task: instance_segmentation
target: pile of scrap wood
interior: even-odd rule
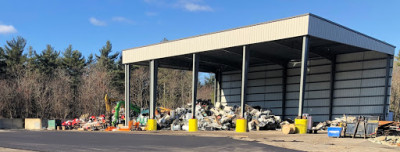
[[[390,121],[379,121],[378,134],[378,135],[389,136],[400,136],[400,122]]]
[[[385,145],[392,146],[400,146],[400,122],[390,121],[379,121],[379,125],[377,133],[379,137],[368,139],[372,142]]]

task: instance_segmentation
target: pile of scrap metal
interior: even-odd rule
[[[106,126],[105,120],[105,116],[103,115],[97,116],[99,117],[91,116],[89,118],[88,114],[83,114],[79,119],[77,118],[70,120],[63,120],[61,124],[63,128],[63,130],[70,130],[74,129],[83,130],[90,130],[92,131],[97,130],[101,130],[105,128]]]
[[[232,130],[235,126],[234,122],[235,122],[237,114],[237,107],[227,106],[223,106],[217,103],[215,106],[208,104],[196,104],[196,111],[195,116],[198,121],[198,126],[199,130],[206,130],[210,131],[217,130]],[[187,131],[189,127],[188,122],[192,117],[192,113],[190,108],[177,108],[171,115],[168,119],[172,122],[170,125],[171,130],[183,130]],[[162,119],[161,124],[164,122],[169,122]],[[168,125],[162,125],[167,127]],[[187,106],[190,107],[190,105]]]
[[[93,131],[102,130],[106,128],[107,126],[105,119],[105,115],[101,115],[98,117],[92,116],[87,119],[83,119],[81,118],[82,121],[81,122],[80,128],[82,128],[82,130],[89,130]]]
[[[201,130],[213,131],[216,130],[233,130],[236,125],[236,119],[239,117],[240,107],[236,106],[224,106],[218,103],[214,105],[210,104],[203,104],[206,102],[198,102],[196,108],[195,117],[198,121],[198,129]],[[188,107],[182,108],[177,108],[174,110],[169,111],[169,113],[160,113],[160,115],[156,115],[158,125],[161,129],[182,130],[188,131],[189,125],[188,121],[192,118],[191,105],[186,106]],[[262,109],[258,107],[254,108],[246,104],[246,109],[245,116],[249,123],[249,129],[261,128],[270,129],[275,129],[281,122],[281,118],[272,114],[271,110]]]
[[[253,107],[246,105],[246,111],[248,123],[248,129],[251,130],[258,130],[262,129],[269,130],[273,130],[280,127],[281,119],[281,117],[279,116],[273,115],[271,110],[265,109],[258,107],[253,108]]]

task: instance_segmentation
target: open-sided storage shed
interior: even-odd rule
[[[130,49],[123,50],[122,55],[126,70],[126,84],[129,84],[129,64],[149,65],[151,72],[151,87],[150,91],[151,101],[151,117],[154,117],[154,107],[156,100],[157,68],[161,67],[178,69],[193,70],[193,82],[197,82],[197,72],[211,72],[216,74],[216,101],[230,105],[240,105],[247,104],[272,109],[273,113],[284,117],[293,118],[303,113],[310,113],[315,121],[322,121],[347,114],[356,115],[380,115],[384,120],[388,112],[392,68],[393,62],[394,46],[312,14],[305,14],[288,18],[222,31],[144,46]],[[197,83],[193,83],[192,102],[196,100],[196,88]],[[126,85],[126,101],[129,101],[129,85]]]

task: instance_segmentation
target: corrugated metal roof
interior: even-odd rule
[[[337,42],[354,46],[367,49],[385,53],[388,54],[393,54],[395,46],[392,45],[380,40],[371,37],[351,29],[333,22],[329,20],[323,18],[312,14],[309,18],[309,28],[308,35],[314,36],[320,38]]]
[[[206,34],[155,44],[139,47],[123,50],[122,54],[123,58],[123,63],[132,63],[187,54],[209,51],[232,47],[252,44],[277,40],[291,38],[300,36],[309,35],[316,37],[341,43],[358,47],[390,54],[394,54],[394,46],[348,28],[312,14],[304,14],[297,16],[261,23],[222,31]]]

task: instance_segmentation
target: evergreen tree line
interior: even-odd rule
[[[105,108],[104,97],[106,93],[111,98],[123,99],[124,91],[124,67],[122,64],[122,57],[119,52],[113,53],[111,41],[107,41],[105,45],[99,49],[98,54],[93,55],[91,54],[85,58],[80,51],[75,49],[70,45],[62,51],[57,50],[49,44],[43,51],[37,51],[31,46],[26,49],[26,40],[21,37],[17,37],[6,42],[4,46],[0,46],[0,118],[29,118],[33,117],[54,119],[52,118],[73,118],[78,117],[83,114],[98,115],[105,113]],[[174,108],[182,106],[191,100],[191,71],[164,69],[160,68],[158,76],[158,105],[163,107]],[[131,66],[131,102],[142,107],[147,108],[149,104],[149,69],[145,66]],[[208,78],[205,84],[199,86],[199,98],[206,99],[212,99],[212,94],[213,78]]]

